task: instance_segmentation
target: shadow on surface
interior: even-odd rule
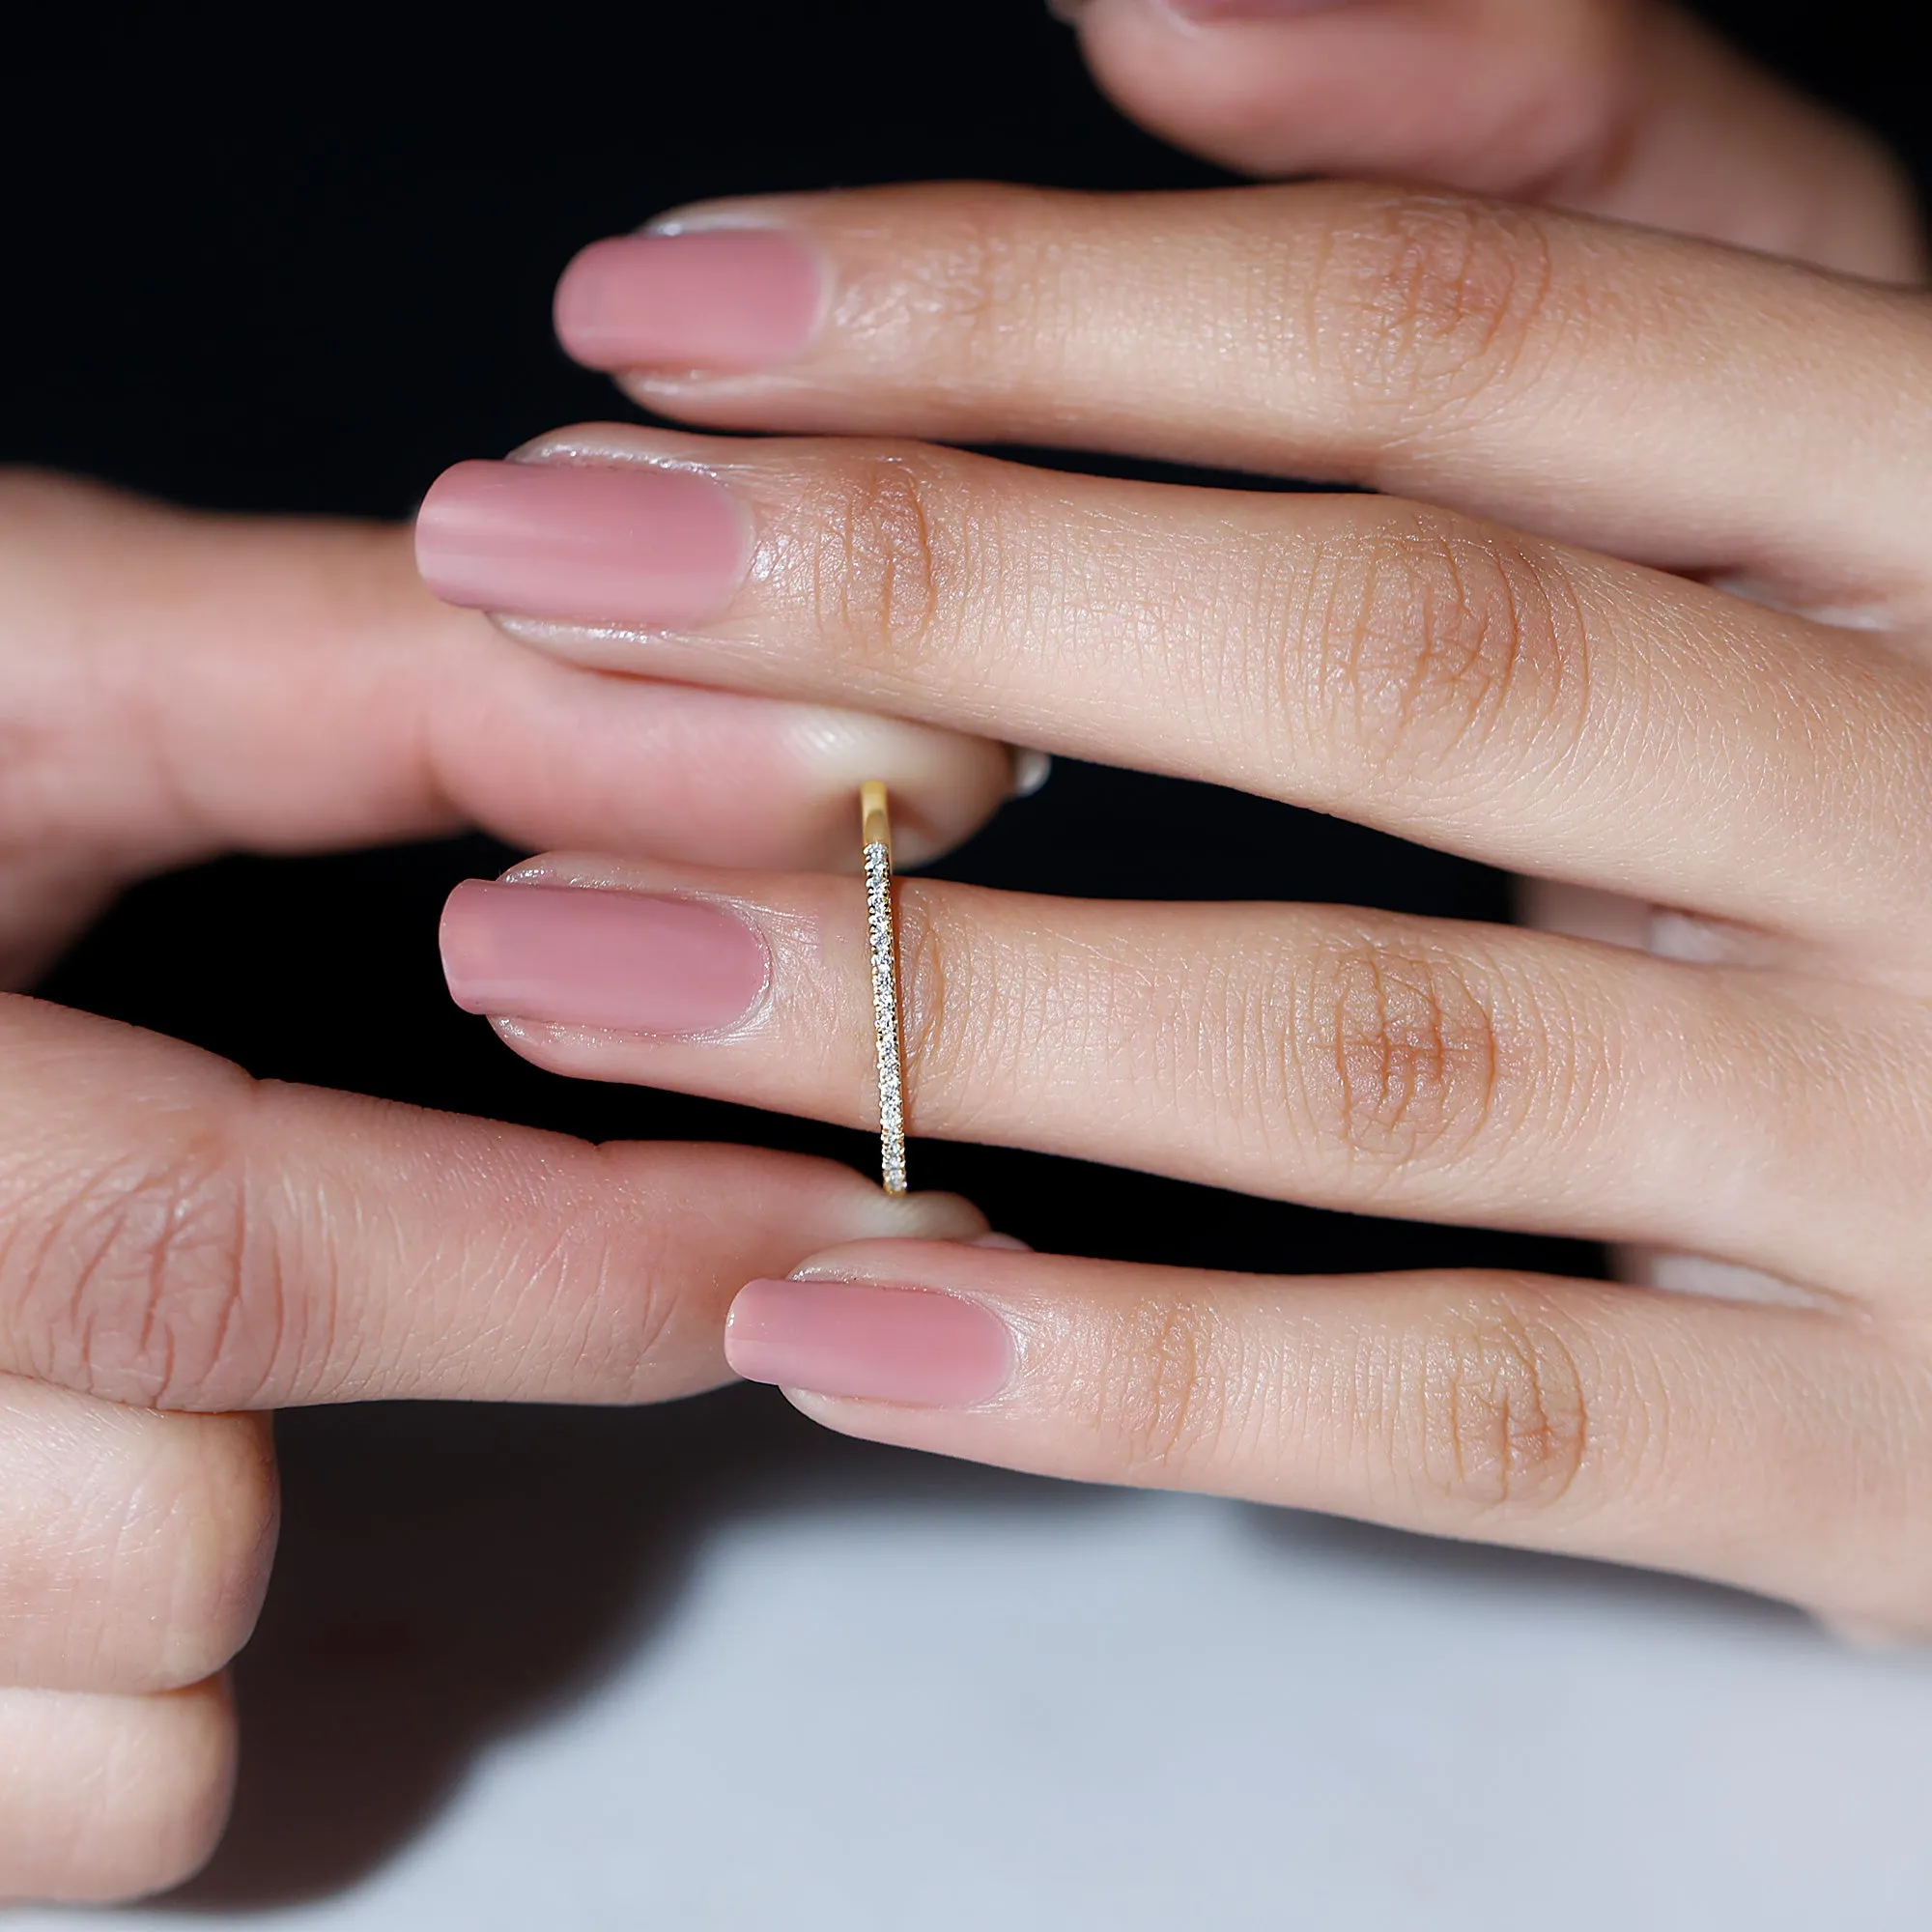
[[[282,1553],[258,1636],[237,1666],[243,1728],[243,1776],[232,1829],[211,1867],[166,1902],[181,1909],[255,1911],[323,1897],[361,1880],[428,1827],[488,1746],[586,1694],[639,1644],[651,1642],[676,1603],[697,1548],[722,1521],[756,1510],[906,1504],[1025,1511],[1111,1507],[1118,1492],[1040,1481],[843,1440],[812,1429],[767,1390],[739,1389],[660,1408],[629,1410],[394,1405],[290,1413],[281,1424],[287,1516]],[[1293,1512],[1254,1510],[1253,1528],[1285,1558],[1373,1567],[1393,1589],[1491,1587],[1613,1594],[1679,1615],[1803,1620],[1777,1606],[1666,1577],[1422,1538]]]
[[[809,1426],[768,1390],[739,1389],[664,1407],[634,1410],[395,1405],[289,1412],[278,1425],[286,1499],[282,1548],[258,1634],[236,1667],[244,1747],[235,1820],[213,1864],[166,1902],[180,1908],[251,1910],[310,1900],[345,1889],[407,1845],[452,1797],[479,1750],[585,1692],[663,1624],[706,1530],[780,1489],[854,1505],[911,1496],[1023,1507],[1078,1506],[1092,1492],[849,1443]]]
[[[1494,1595],[1532,1595],[1544,1601],[1583,1598],[1624,1605],[1637,1613],[1662,1613],[1683,1622],[1780,1629],[1798,1640],[1829,1641],[1811,1616],[1788,1604],[1691,1577],[1584,1558],[1410,1533],[1369,1522],[1258,1505],[1247,1511],[1252,1531],[1267,1548],[1323,1566],[1371,1573],[1388,1589],[1426,1588],[1441,1592],[1471,1588]]]

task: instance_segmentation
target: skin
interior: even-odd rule
[[[748,1265],[787,1267],[823,1240],[897,1231],[971,1236],[984,1222],[963,1202],[935,1196],[895,1204],[838,1165],[730,1148],[611,1147],[268,1082],[181,1043],[7,993],[0,1001],[0,1897],[121,1898],[169,1886],[206,1859],[225,1818],[237,1739],[221,1670],[249,1634],[273,1554],[277,1492],[266,1411],[288,1404],[386,1397],[629,1402],[684,1394],[724,1380],[723,1315]],[[1000,747],[860,716],[598,678],[531,657],[474,616],[443,610],[417,583],[405,530],[187,515],[58,478],[14,473],[0,490],[0,959],[21,983],[124,882],[222,850],[297,851],[436,834],[477,822],[526,844],[620,826],[635,848],[815,866],[845,856],[851,790],[881,757],[896,762],[933,843],[969,830],[1010,782]]]
[[[1139,368],[1058,427],[1087,444],[1304,465],[1309,452],[1431,506],[1411,542],[1514,555],[1550,586],[1589,581],[1606,649],[1666,639],[1676,656],[1630,661],[1655,730],[1695,733],[1703,696],[1790,673],[1813,707],[1853,700],[1839,751],[1770,788],[1816,870],[1768,884],[1724,851],[1645,832],[1634,771],[1613,826],[1638,875],[1574,812],[1561,872],[1697,905],[1696,943],[1768,969],[1646,961],[1549,936],[1422,932],[1300,911],[1137,930],[1105,909],[1059,907],[1031,938],[997,895],[908,890],[915,1105],[929,1129],[1093,1151],[1113,1131],[1123,1158],[1312,1198],[1623,1232],[1788,1264],[1715,1203],[1616,1164],[1682,1088],[1724,1125],[1718,1045],[1766,1013],[1802,1067],[1837,1054],[1836,1111],[1768,1116],[1761,1131],[1815,1222],[1802,1269],[1831,1307],[1734,1312],[1590,1286],[1496,1280],[1248,1284],[960,1246],[984,1224],[959,1202],[899,1203],[829,1164],[726,1149],[610,1148],[251,1080],[194,1049],[16,997],[0,1000],[9,1072],[0,1136],[0,1897],[125,1898],[172,1884],[219,1833],[235,1753],[221,1666],[246,1637],[272,1552],[275,1484],[263,1410],[287,1403],[405,1397],[644,1401],[719,1380],[725,1307],[741,1281],[812,1264],[997,1299],[1027,1336],[1026,1376],[999,1404],[952,1414],[798,1398],[834,1427],[1103,1480],[1185,1483],[1740,1577],[1806,1600],[1909,1621],[1923,1607],[1912,1248],[1886,1183],[1912,1169],[1922,936],[1880,908],[1926,904],[1902,837],[1913,793],[1856,801],[1841,769],[1918,783],[1915,566],[1898,546],[1913,425],[1858,451],[1863,513],[1819,528],[1834,502],[1793,447],[1702,482],[1698,557],[1577,423],[1560,488],[1513,456],[1573,417],[1495,380],[1495,433],[1456,417],[1418,362],[1411,391],[1309,389],[1252,444]],[[972,639],[942,594],[923,659],[896,665],[875,630],[822,633],[781,579],[763,658],[727,636],[665,645],[715,689],[614,677],[559,632],[533,648],[426,599],[394,530],[190,517],[57,479],[16,474],[0,483],[0,959],[20,985],[128,879],[224,850],[303,851],[483,825],[527,847],[603,847],[630,858],[542,862],[586,884],[703,886],[719,866],[763,873],[761,905],[825,942],[818,967],[784,952],[773,1028],[820,1000],[828,1028],[791,1071],[754,1039],[672,1043],[505,1032],[550,1064],[863,1120],[867,1099],[847,903],[807,873],[848,861],[850,793],[862,776],[892,781],[905,857],[962,837],[1007,787],[1006,739],[1258,781],[1255,749],[1225,725],[1151,756],[1135,706],[1089,718],[1050,671],[1101,640],[1055,634],[1008,658]],[[1914,273],[1918,245],[1898,181],[1874,147],[1659,14],[1612,5],[1360,5],[1298,23],[1187,26],[1145,0],[1092,0],[1079,24],[1094,71],[1130,114],[1252,169],[1417,178],[1744,241],[1883,278]],[[1204,930],[1272,985],[1340,984],[1464,986],[1473,1041],[1501,1039],[1499,987],[1594,1013],[1574,1052],[1629,1044],[1633,997],[1711,1030],[1705,1068],[1654,1065],[1595,1120],[1602,1143],[1547,1139],[1560,1085],[1524,1026],[1508,1103],[1542,1121],[1549,1198],[1500,1143],[1457,1155],[1458,1043],[1363,1032],[1370,1105],[1230,1088],[1226,1112],[1186,1118],[1104,1026],[1068,1047],[1073,1080],[988,1085],[970,1065],[973,1036],[1022,1044],[1002,972],[1087,973],[1094,997],[1131,990],[1107,949],[1149,948],[1187,991]],[[705,425],[988,439],[1022,427],[1037,338],[1011,332],[1000,360],[960,321],[899,361],[856,339],[783,379],[706,385],[635,371],[636,392]],[[1423,679],[1438,738],[1350,737],[1285,703],[1293,794],[1530,867],[1552,823],[1555,765],[1464,776],[1469,808],[1446,807],[1463,678]],[[960,457],[896,450],[956,517],[1002,509],[1019,574],[1077,554],[1078,520],[1167,519],[1197,552],[1310,544],[1318,528],[1135,492],[1029,507],[1024,477]],[[787,211],[824,229],[887,213],[882,287],[963,265],[945,237],[1053,240],[1092,205],[912,195]],[[845,557],[876,449],[734,447],[753,488],[810,481],[813,539]],[[1875,379],[1918,366],[1912,301],[1805,281],[1803,298],[1857,335]],[[1653,565],[1748,572],[1801,609],[1843,599],[1875,630],[1852,636],[1649,575]],[[1560,225],[1610,296],[1656,286],[1630,239]],[[1194,643],[1242,665],[1243,627],[1191,604]],[[1264,218],[1291,236],[1319,232],[1318,202],[1286,200]],[[1830,862],[1853,838],[1866,890],[1834,899]],[[1736,268],[1691,250],[1670,271],[1700,291]],[[1122,212],[1185,241],[1185,207]],[[1529,216],[1480,216],[1484,236],[1545,236]],[[1414,445],[1377,439],[1406,410],[1432,426]],[[1558,667],[1551,637],[1523,634],[1524,666]],[[1230,1369],[1264,1348],[1278,1372],[1261,1384]],[[1848,1416],[1861,1480],[1844,1505]],[[1398,1073],[1419,1098],[1378,1113]],[[1390,55],[1422,83],[1392,99]],[[1652,377],[1618,374],[1639,411]]]
[[[1215,137],[1222,156],[1298,169],[1336,161],[1333,145],[1271,145],[1266,76],[1293,138],[1301,60],[1324,84],[1428,14],[1438,102],[1463,101],[1456,60],[1501,62],[1475,97],[1570,80],[1628,110],[1618,172],[1589,166],[1601,120],[1576,117],[1574,161],[1435,118],[1382,153],[1377,173],[1433,169],[1520,194],[1560,184],[1565,210],[1369,183],[1107,199],[984,187],[923,187],[735,203],[712,213],[807,235],[830,266],[828,323],[798,359],[754,375],[631,370],[631,392],[697,425],[806,433],[760,444],[598,426],[559,433],[536,460],[696,465],[726,484],[757,533],[753,567],[717,619],[681,635],[506,617],[505,629],[562,659],[881,711],[1285,798],[1527,872],[1573,929],[1624,918],[1629,942],[1306,907],[1102,905],[908,882],[900,900],[913,1130],[1069,1153],[1319,1205],[1596,1236],[1658,1257],[1641,1270],[1697,1293],[1501,1274],[1258,1280],[959,1247],[844,1247],[796,1273],[964,1297],[1007,1327],[1013,1372],[998,1395],[950,1407],[789,1388],[805,1411],[846,1433],[1072,1478],[1204,1490],[1722,1577],[1870,1629],[1932,1626],[1924,1174],[1932,1136],[1932,930],[1923,823],[1932,801],[1932,563],[1923,541],[1932,328],[1894,177],[1848,129],[1778,99],[1681,26],[1607,8],[1541,9],[1580,40],[1509,42],[1520,10],[1363,4],[1269,23],[1186,24],[1139,0],[1097,0],[1078,16],[1096,68],[1138,113],[1178,132],[1239,91],[1254,112]],[[862,911],[849,889],[558,854],[513,877],[730,900],[772,950],[769,996],[735,1033],[678,1040],[501,1015],[510,1044],[559,1072],[659,1084],[863,1124],[873,1108]],[[1687,190],[1682,224],[1756,252],[1604,218],[1660,214],[1656,155],[1686,152],[1679,108],[1630,98],[1629,46],[1693,43],[1734,167]],[[1378,496],[1251,496],[1042,473],[905,439],[1065,443],[1371,486]],[[1830,274],[1764,251],[1818,235],[1815,190],[1830,182],[1858,200]]]

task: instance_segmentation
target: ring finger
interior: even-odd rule
[[[1798,976],[1692,966],[1548,935],[1321,907],[1122,905],[1011,895],[909,880],[898,895],[912,1131],[1064,1152],[1322,1206],[1649,1242],[1693,1250],[1853,1294],[1896,1293],[1902,1256],[1923,1252],[1913,1118],[1932,1041],[1916,1002]],[[554,858],[518,868],[509,883],[460,887],[444,916],[444,957],[454,992],[529,1058],[563,1073],[668,1086],[866,1126],[877,1120],[865,900],[848,880],[700,875],[611,861]],[[706,960],[744,948],[748,927],[768,961],[758,989],[722,1007]],[[1831,1103],[1849,1085],[1868,1097],[1854,1114]]]

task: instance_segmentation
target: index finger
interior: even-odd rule
[[[728,1378],[721,1347],[724,1309],[749,1271],[783,1269],[819,1244],[887,1234],[978,1235],[984,1221],[954,1196],[890,1198],[856,1173],[829,1161],[735,1147],[593,1145],[553,1134],[309,1089],[251,1081],[235,1066],[170,1040],[24,999],[0,998],[0,1054],[10,1074],[0,1100],[0,1368],[137,1406],[208,1411],[395,1397],[633,1403],[694,1392]]]
[[[556,298],[560,335],[579,359],[614,371],[652,409],[709,425],[1065,445],[1359,484],[1424,498],[1672,569],[1760,576],[1807,608],[1897,599],[1921,603],[1923,454],[1932,429],[1932,336],[1922,297],[1647,230],[1450,195],[1327,183],[1183,194],[1085,195],[979,185],[919,186],[709,205],[670,218],[673,231],[592,244],[567,270]]]

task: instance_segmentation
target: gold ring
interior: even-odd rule
[[[891,831],[885,783],[870,781],[861,786],[862,836],[874,1016],[883,1186],[888,1194],[902,1195],[907,1191],[904,1110],[904,1071],[899,1006],[898,954],[893,887]]]

